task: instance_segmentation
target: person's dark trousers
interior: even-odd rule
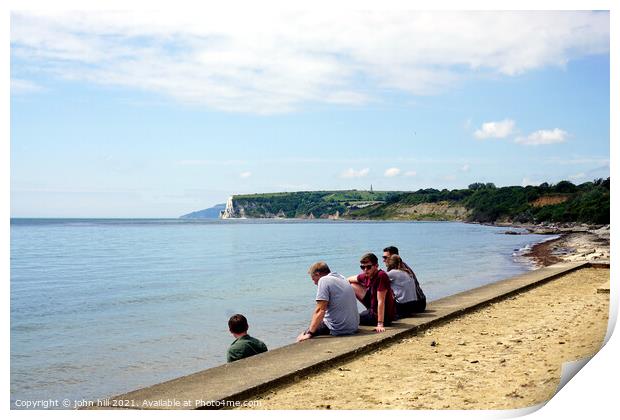
[[[422,299],[420,300],[413,301],[402,303],[396,302],[396,307],[398,318],[402,318],[409,317],[417,313],[423,313],[426,307],[426,299]]]
[[[313,332],[313,336],[328,335],[332,334],[331,333],[331,331],[321,320],[321,322],[314,333]]]
[[[376,314],[372,314],[370,310],[366,310],[360,313],[360,325],[371,326],[377,326],[378,321],[377,318]],[[391,324],[391,320],[386,319],[384,322],[384,326],[390,326]]]

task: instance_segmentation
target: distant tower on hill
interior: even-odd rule
[[[373,193],[373,188],[371,183],[370,188],[370,193]]]

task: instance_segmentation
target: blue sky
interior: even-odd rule
[[[578,183],[609,176],[610,144],[609,14],[605,12],[333,12],[262,12],[253,16],[228,13],[14,12],[11,17],[11,211],[12,217],[174,217],[223,202],[231,193],[339,189],[412,190],[423,188],[464,188],[474,182],[492,182],[499,186],[536,184],[566,180]]]

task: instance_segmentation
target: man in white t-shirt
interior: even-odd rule
[[[349,335],[358,331],[359,323],[356,296],[347,279],[336,272],[332,272],[326,263],[321,261],[312,265],[308,272],[313,282],[318,286],[316,298],[316,306],[308,329],[297,337],[298,342],[306,340],[318,335]]]

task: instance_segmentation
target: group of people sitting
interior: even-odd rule
[[[395,246],[385,247],[383,254],[383,259],[387,272],[380,269],[377,256],[372,253],[364,254],[360,259],[360,274],[346,278],[340,274],[331,271],[326,262],[318,262],[312,265],[309,270],[310,277],[318,287],[316,298],[317,304],[308,329],[297,337],[297,341],[303,341],[318,335],[344,335],[356,333],[359,325],[374,326],[377,333],[384,332],[386,327],[397,319],[411,316],[415,313],[424,312],[426,305],[426,298],[413,271],[401,258]],[[356,301],[361,302],[366,309],[358,314]]]
[[[405,318],[424,311],[426,307],[426,298],[414,272],[401,258],[396,247],[390,246],[383,249],[383,262],[387,271],[381,269],[376,255],[372,253],[364,254],[360,259],[360,274],[346,278],[337,272],[332,272],[327,264],[322,261],[314,263],[307,272],[317,287],[316,304],[309,327],[297,337],[297,343],[321,335],[332,335],[336,336],[353,334],[358,331],[359,325],[374,326],[377,333],[385,332],[385,327],[400,318]],[[229,362],[267,351],[265,344],[247,334],[248,325],[244,315],[236,314],[229,321],[229,329],[236,339],[230,347],[227,358]],[[358,314],[357,301],[361,302],[366,309]]]

